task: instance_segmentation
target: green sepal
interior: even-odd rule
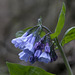
[[[28,27],[22,30],[17,32],[16,34],[16,38],[20,37],[29,29],[34,28],[32,27]]]

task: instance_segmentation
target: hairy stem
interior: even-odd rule
[[[62,44],[59,44],[57,37],[56,40],[55,40],[59,50],[61,54],[65,64],[68,71],[69,75],[73,75],[73,73],[70,66],[65,54],[61,45]]]

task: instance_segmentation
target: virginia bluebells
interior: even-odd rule
[[[27,42],[25,46],[27,47],[24,48],[24,52],[30,54],[30,55],[34,54],[35,49],[34,48],[34,44],[36,36],[35,38],[34,36],[30,38],[28,42]]]
[[[49,54],[49,53],[44,52],[40,55],[39,60],[41,62],[47,63],[51,62],[51,58]]]
[[[50,47],[48,43],[47,42],[45,48],[45,52],[51,53],[50,52]]]
[[[39,60],[38,59],[42,52],[42,50],[36,50],[34,54],[35,60]]]
[[[18,54],[20,59],[25,61],[26,62],[27,62],[29,58],[29,54],[26,53],[22,51],[23,52],[21,52]]]
[[[40,34],[42,30],[42,28],[39,28],[42,26],[36,26],[35,28],[33,27],[30,32],[30,29],[28,30],[21,36],[12,40],[11,42],[13,43],[15,47],[20,49],[23,51],[18,54],[20,59],[26,61],[24,62],[31,61],[29,62],[34,63],[36,61],[45,62],[43,63],[48,63],[56,60],[57,58],[57,56],[54,50],[54,47],[51,41],[48,40],[50,36],[46,34],[46,35],[41,38]],[[51,42],[51,46],[50,44]]]

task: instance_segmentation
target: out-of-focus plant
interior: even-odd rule
[[[29,27],[23,30],[17,32],[16,34],[16,38],[11,41],[14,45],[15,47],[20,49],[22,50],[19,54],[19,58],[24,61],[26,62],[30,61],[29,62],[32,64],[36,62],[37,61],[47,63],[51,63],[57,59],[58,57],[56,53],[55,52],[55,48],[54,48],[55,46],[58,47],[59,50],[61,54],[65,64],[68,71],[68,73],[69,75],[73,75],[72,71],[69,64],[64,52],[63,51],[62,45],[63,47],[64,45],[65,44],[75,39],[75,27],[73,27],[67,30],[63,38],[59,44],[58,39],[59,34],[60,34],[65,22],[65,16],[66,8],[64,3],[63,3],[61,11],[59,17],[58,21],[57,26],[54,33],[51,32],[50,29],[49,30],[46,26],[42,25],[42,21],[41,17],[39,20],[38,18],[38,23],[37,25],[33,27]],[[49,73],[42,69],[37,67],[29,66],[24,66],[19,64],[9,63],[7,61],[7,64],[9,71],[11,75],[54,75],[56,74]]]

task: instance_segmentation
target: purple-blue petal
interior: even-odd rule
[[[42,52],[41,50],[36,50],[36,53],[35,51],[34,57],[38,58],[40,56]]]
[[[22,52],[19,53],[19,56],[20,60],[25,60],[23,61],[27,62],[29,58],[29,54],[27,54],[22,51]]]
[[[51,59],[49,53],[44,52],[40,55],[39,60],[41,62],[47,63],[51,62]]]
[[[28,34],[28,32],[25,32],[22,36],[22,37],[26,37]]]
[[[36,42],[34,46],[35,49],[37,49],[37,47],[41,45],[41,42]]]
[[[47,42],[45,48],[45,52],[51,53],[50,52],[50,47],[48,43]]]
[[[36,37],[33,36],[31,40],[31,44],[34,44],[35,40]]]
[[[16,38],[11,41],[15,46],[16,48],[19,47],[20,44],[22,43],[21,38],[21,37],[17,38]]]
[[[30,56],[29,61],[32,65],[35,61],[34,56]]]
[[[21,42],[21,37],[19,37],[14,39],[10,42],[14,44],[17,43],[21,43],[22,41]]]
[[[33,44],[29,43],[25,45],[27,46],[24,48],[25,53],[30,53],[28,54],[33,53],[34,53],[34,48]]]
[[[31,40],[32,41],[29,41],[25,46],[27,47],[24,48],[24,52],[29,54],[32,55],[33,54],[35,50],[34,47],[35,37],[33,36]]]
[[[24,52],[30,55],[33,55],[33,52],[28,49],[26,49],[22,51],[24,51]]]
[[[41,44],[41,49],[44,49],[45,45],[46,44]]]

